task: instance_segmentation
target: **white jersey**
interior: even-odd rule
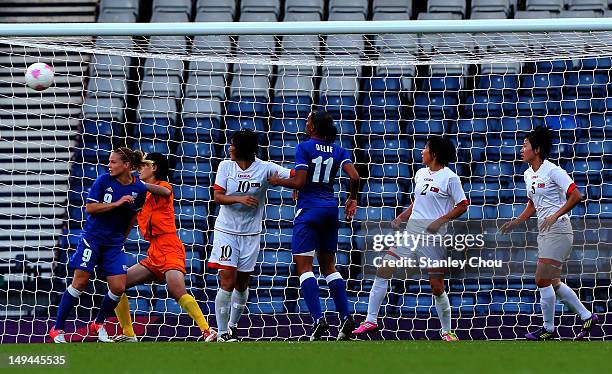
[[[267,181],[268,177],[277,172],[281,178],[290,178],[291,170],[270,162],[260,160],[256,158],[247,170],[242,170],[235,161],[225,160],[220,163],[217,171],[214,190],[224,190],[226,195],[233,196],[251,195],[259,201],[258,207],[254,208],[239,203],[227,205],[222,205],[215,223],[215,230],[230,234],[241,235],[256,235],[262,231],[262,221],[266,198],[266,192],[269,186]]]
[[[545,159],[536,173],[530,166],[524,173],[524,178],[527,190],[528,197],[534,204],[538,220],[542,220],[558,211],[567,201],[566,195],[577,187],[574,182],[565,170]],[[567,215],[562,216],[567,218]]]
[[[414,191],[414,199],[412,207],[412,212],[409,218],[408,223],[409,231],[415,231],[422,232],[430,223],[447,214],[458,204],[467,200],[466,196],[463,190],[460,179],[452,170],[447,167],[434,172],[430,171],[428,167],[417,170],[414,179],[415,188]],[[444,234],[444,228],[441,228],[440,234]]]

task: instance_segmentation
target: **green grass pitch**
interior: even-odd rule
[[[582,342],[560,341],[537,342],[513,341],[464,341],[453,343],[438,341],[356,341],[350,342],[250,342],[220,344],[196,342],[119,343],[115,344],[89,343],[75,343],[63,345],[45,344],[0,345],[0,355],[6,358],[9,354],[32,355],[64,354],[68,357],[69,367],[61,369],[38,369],[26,368],[10,370],[15,373],[28,372],[66,372],[82,374],[157,373],[227,373],[256,374],[281,373],[285,374],[302,373],[318,374],[323,373],[353,374],[360,373],[400,373],[555,373],[599,373],[612,373],[612,342]]]

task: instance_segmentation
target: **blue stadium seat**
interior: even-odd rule
[[[290,118],[282,117],[272,119],[270,127],[270,134],[273,135],[280,134],[284,132],[291,133],[299,133],[304,134],[306,129],[306,118]]]
[[[283,249],[291,249],[292,232],[292,228],[284,228],[280,229],[272,228],[266,228],[263,233],[261,237],[261,241],[262,247],[270,248]]]
[[[103,174],[108,171],[106,167],[102,165],[97,164],[83,163],[73,163],[71,169],[70,173],[71,177],[79,178],[83,178],[83,182],[87,184],[92,184],[98,176]]]
[[[588,203],[587,205],[586,214],[587,218],[591,218],[608,219],[612,218],[612,203]]]
[[[398,299],[398,307],[400,308],[400,312],[404,315],[425,314],[433,313],[435,309],[433,305],[433,298],[427,295],[418,295],[420,296],[412,295],[405,295]]]
[[[450,130],[450,124],[447,123],[448,121],[433,119],[415,119],[407,121],[406,130],[407,134],[435,134],[440,135],[445,133]]]
[[[278,94],[273,99],[271,107],[271,114],[276,117],[287,118],[296,118],[305,117],[310,113],[313,102],[312,98],[309,96],[279,96]]]
[[[582,157],[600,157],[612,154],[612,140],[600,139],[594,138],[590,138],[587,143],[579,143],[574,145],[575,155]]]
[[[129,298],[128,301],[130,307],[130,311],[136,314],[136,315],[140,315],[149,314],[151,310],[150,307],[150,301],[144,298]]]
[[[364,145],[365,151],[369,157],[370,161],[368,162],[377,163],[392,162],[404,159],[408,156],[408,144],[405,139],[401,139],[396,136],[386,136],[384,137],[373,137]]]
[[[481,182],[477,182],[469,183],[470,182],[464,184],[464,190],[468,199],[470,202],[470,204],[483,204],[487,203],[489,204],[493,203],[495,204],[499,203],[499,191],[501,187],[500,183],[492,182],[485,183]]]
[[[187,273],[202,274],[203,265],[203,261],[202,261],[200,252],[196,251],[186,251],[186,269]]]
[[[606,134],[612,134],[612,117],[600,114],[592,114],[588,116],[579,116],[582,125],[581,127],[589,132],[590,135],[596,137],[602,137]]]
[[[272,187],[267,190],[267,199],[269,204],[279,205],[280,204],[293,204],[292,190],[284,188],[276,187]]]
[[[154,312],[163,314],[168,313],[179,315],[177,314],[183,313],[182,309],[178,303],[174,299],[168,298],[163,299],[159,299],[155,302]]]
[[[561,111],[560,101],[556,101],[550,98],[545,94],[530,94],[521,94],[518,99],[516,106],[518,115],[523,116],[543,116],[549,114],[559,114]]]
[[[577,68],[584,70],[595,70],[597,69],[608,70],[612,69],[612,58],[608,57],[603,57],[599,58],[589,58],[581,59],[577,61]]]
[[[518,160],[520,157],[520,150],[522,146],[522,143],[517,144],[517,140],[513,138],[506,138],[502,138],[502,143],[500,147],[500,151],[501,159],[510,161],[511,160]]]
[[[367,135],[373,134],[378,135],[396,135],[401,133],[400,122],[397,120],[387,119],[389,120],[376,120],[364,121],[361,126],[360,130],[360,134]]]
[[[291,250],[280,250],[263,250],[259,252],[257,263],[260,264],[262,274],[268,274],[278,276],[288,276],[290,272],[290,269],[293,263]]]
[[[182,228],[177,231],[179,238],[184,244],[189,246],[194,245],[198,245],[202,246],[207,244],[205,238],[203,231],[203,228],[195,229],[184,229]]]
[[[570,71],[574,69],[574,62],[571,60],[549,60],[545,61],[537,61],[535,64],[535,71],[538,73],[553,73],[551,72],[564,73]]]
[[[71,178],[69,185],[68,196],[69,205],[80,206],[84,205],[92,184],[94,180],[89,180],[85,181],[79,178],[79,183],[75,182],[74,178]]]
[[[451,92],[458,92],[461,87],[462,77],[456,76],[436,76],[432,77],[428,77],[416,78],[417,87],[419,87],[421,91],[430,92],[433,94],[441,94]]]
[[[490,90],[491,93],[499,94],[503,94],[511,92],[519,88],[519,76],[511,74],[499,75],[492,74],[490,75],[483,75],[477,79],[477,89],[486,90]]]
[[[383,182],[383,180],[379,180],[369,179],[365,185],[361,194],[361,206],[404,206],[407,200],[407,195],[399,184],[395,182]]]
[[[257,132],[261,134],[265,132],[266,130],[265,122],[263,118],[253,117],[240,117],[226,116],[225,121],[227,130],[230,134],[235,131],[238,131],[244,129],[249,129]]]
[[[346,135],[350,136],[356,134],[356,126],[355,121],[347,120],[337,120],[334,124],[336,127],[340,136]]]
[[[183,117],[183,123],[182,132],[184,140],[189,141],[220,142],[222,132],[220,123],[218,118],[209,118]]]
[[[583,160],[577,159],[561,165],[579,185],[592,184],[596,184],[601,181],[605,172],[603,160]]]
[[[120,135],[120,125],[116,122],[108,120],[95,120],[84,118],[82,124],[82,133],[84,137],[95,137],[95,139],[106,138],[110,140],[113,135]]]
[[[400,118],[401,114],[401,101],[399,92],[393,92],[377,93],[373,91],[371,92],[366,91],[362,95],[361,106],[362,104],[361,110],[362,118],[369,119],[391,119],[396,120]]]
[[[607,87],[610,83],[609,71],[605,70],[583,70],[575,72],[566,73],[566,84],[565,88],[568,93],[577,93],[579,97],[589,98],[594,97],[605,97],[607,92]]]
[[[275,228],[276,227],[293,227],[293,220],[295,217],[295,210],[293,206],[279,205],[266,205],[264,213],[264,218],[266,222],[267,227]]]
[[[154,140],[138,140],[134,143],[133,147],[142,151],[148,153],[158,152],[166,155],[170,154],[170,150],[169,146],[168,141],[160,140],[152,141]]]
[[[143,119],[141,123],[135,126],[135,136],[141,138],[163,140],[174,139],[175,135],[176,128],[173,121],[164,118],[162,119],[158,118],[154,119]]]
[[[269,145],[268,151],[270,160],[278,162],[282,161],[285,162],[292,162],[295,157],[295,150],[299,142],[297,139],[285,139],[281,144],[273,143]]]
[[[130,232],[126,240],[125,247],[128,252],[144,253],[143,251],[149,246],[149,242],[144,239],[139,229],[133,228]],[[138,258],[132,259],[133,261],[138,262],[141,258],[136,257]]]
[[[467,214],[467,218],[473,220],[480,220],[484,218],[484,207],[482,206],[474,205],[470,205],[468,208]]]
[[[459,101],[457,96],[452,94],[444,95],[439,95],[422,92],[417,92],[414,96],[414,112],[415,118],[422,119],[428,119],[432,118],[437,119],[457,119],[458,115],[458,107]]]
[[[376,163],[371,165],[370,166],[370,177],[375,178],[385,178],[402,180],[404,178],[406,182],[411,176],[410,167],[404,163],[399,164],[397,163]]]
[[[208,210],[206,205],[196,205],[185,202],[184,204],[178,204],[174,205],[175,214],[176,218],[180,223],[180,227],[201,227],[206,226],[208,215]]]
[[[213,179],[213,174],[211,166],[209,162],[195,162],[177,161],[175,169],[174,177],[177,183],[204,186],[210,186]]]
[[[352,248],[352,236],[353,232],[351,228],[341,227],[338,231],[338,247],[339,251],[350,251]],[[337,257],[338,258],[342,257],[342,261],[344,261],[344,254],[348,255],[348,253],[344,253],[341,257],[340,254],[342,252],[338,252]],[[342,262],[343,265],[347,265],[348,262]],[[350,258],[346,260],[350,262]]]
[[[358,207],[354,219],[361,222],[369,222],[392,221],[396,216],[395,212],[395,208],[391,207],[367,207],[369,208],[362,207]]]
[[[204,142],[199,142],[195,143],[191,142],[179,142],[176,152],[177,157],[185,161],[192,162],[197,161],[209,160],[218,156],[217,153],[215,144]]]
[[[254,97],[240,96],[231,97],[227,104],[226,111],[227,109],[227,114],[235,116],[243,116],[250,117],[255,116],[262,117],[266,117],[268,113],[267,114],[268,99],[264,97]]]
[[[468,96],[465,103],[462,107],[463,116],[467,118],[471,118],[473,117],[478,118],[497,117],[501,117],[503,114],[503,109],[504,97],[500,95],[479,94],[475,92],[474,96]]]
[[[493,132],[497,132],[501,131],[501,120],[494,118],[483,118],[481,119],[459,119],[457,122],[457,129],[460,134],[482,133]]]
[[[545,74],[537,73],[535,74],[526,74],[522,76],[521,86],[519,89],[519,95],[523,96],[523,93],[531,93],[535,96],[544,96],[553,100],[561,98],[561,90],[565,83],[563,74],[557,73],[549,73]]]
[[[339,95],[339,93],[321,94],[319,105],[323,107],[323,109],[330,113],[334,119],[342,119],[344,120],[356,118],[356,99],[353,92],[346,92],[342,95]]]
[[[595,98],[577,97],[575,93],[571,94],[567,93],[569,94],[564,94],[564,96],[560,103],[562,113],[567,114],[588,114],[592,112],[598,112],[600,113],[605,111],[606,100],[603,98]]]
[[[458,161],[471,162],[485,161],[485,152],[486,142],[485,138],[476,137],[472,138],[460,137],[459,142],[457,147],[457,151]]]
[[[531,117],[503,117],[501,120],[502,131],[512,134],[518,131],[523,132],[528,132],[537,127],[543,125],[543,121],[539,118]]]
[[[497,163],[489,162],[475,164],[473,176],[477,178],[483,178],[487,181],[506,181],[511,180],[515,173],[514,165],[510,162],[501,162]]]
[[[282,297],[273,297],[269,298],[261,297],[256,299],[256,301],[247,303],[247,306],[249,313],[258,314],[265,314],[286,313],[287,311],[285,307],[284,298]]]
[[[174,196],[175,200],[180,203],[184,200],[189,201],[189,203],[202,204],[208,203],[211,199],[210,188],[207,186],[198,186],[181,184],[173,186]]]

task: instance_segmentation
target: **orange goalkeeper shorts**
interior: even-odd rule
[[[147,252],[147,258],[140,261],[140,264],[152,272],[159,281],[165,280],[165,273],[169,270],[177,270],[185,273],[185,266],[186,258],[185,249],[182,243],[176,234],[164,234],[152,238],[150,242],[150,246]]]

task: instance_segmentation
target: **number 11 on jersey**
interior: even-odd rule
[[[320,156],[310,161],[315,165],[315,169],[313,173],[313,177],[312,181],[315,183],[320,183],[321,168],[321,164],[325,165],[324,177],[322,183],[329,183],[331,171],[333,163],[333,157],[327,158],[324,162],[322,156]]]

